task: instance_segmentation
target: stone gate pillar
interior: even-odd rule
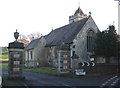
[[[23,64],[23,59],[24,55],[23,57],[24,44],[17,41],[17,38],[19,37],[19,32],[18,34],[17,29],[15,33],[14,32],[14,36],[16,40],[15,42],[13,42],[9,43],[8,49],[9,53],[9,57],[8,68],[8,79],[23,79],[26,78],[22,76]]]
[[[57,53],[58,54],[57,58],[58,66],[58,73],[60,74],[69,73],[71,68],[70,67],[70,46],[66,44],[62,44],[59,49]]]

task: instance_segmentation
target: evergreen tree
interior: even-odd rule
[[[107,30],[97,33],[96,44],[96,48],[95,52],[96,56],[101,56],[106,58],[106,63],[109,63],[110,61],[110,57],[117,57],[117,49],[118,47],[117,42],[118,40],[116,31],[114,26],[112,25],[113,26],[109,26],[109,30]]]

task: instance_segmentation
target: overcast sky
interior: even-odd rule
[[[116,2],[113,0],[0,0],[0,46],[8,46],[9,41],[10,42],[12,42],[15,40],[13,36],[13,35],[17,28],[18,30],[18,32],[23,35],[27,35],[32,33],[39,32],[43,34],[44,35],[48,34],[52,29],[53,26],[53,29],[58,28],[65,25],[69,23],[69,16],[74,14],[75,11],[78,7],[79,4],[84,13],[88,15],[89,11],[92,13],[92,16],[98,27],[101,31],[107,29],[107,26],[108,28],[109,24],[114,24],[116,27],[117,30],[118,26],[118,2]],[[81,2],[80,3],[80,4],[77,3]]]

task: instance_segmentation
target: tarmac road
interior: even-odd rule
[[[7,74],[8,76],[7,71],[3,71],[3,81],[2,85],[5,86],[25,86],[23,87],[28,88],[32,86],[36,87],[39,86],[37,87],[42,86],[40,87],[45,86],[62,86],[66,87],[64,86],[71,88],[75,88],[79,86],[81,86],[80,88],[83,86],[86,87],[90,88],[89,87],[103,88],[107,86],[107,88],[118,88],[118,83],[120,80],[120,78],[118,76],[114,75],[110,76],[99,77],[95,77],[83,78],[85,77],[79,78],[70,78],[66,77],[68,78],[52,76],[44,74],[37,73],[33,72],[23,72],[23,74],[26,78],[26,80],[21,81],[17,80],[19,81],[13,80],[14,81],[10,80],[7,80],[6,78]]]

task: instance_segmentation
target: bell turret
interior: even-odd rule
[[[78,8],[75,12],[74,15],[70,16],[69,17],[69,23],[76,22],[84,18],[85,18],[89,17],[85,14],[83,12],[79,6]]]

